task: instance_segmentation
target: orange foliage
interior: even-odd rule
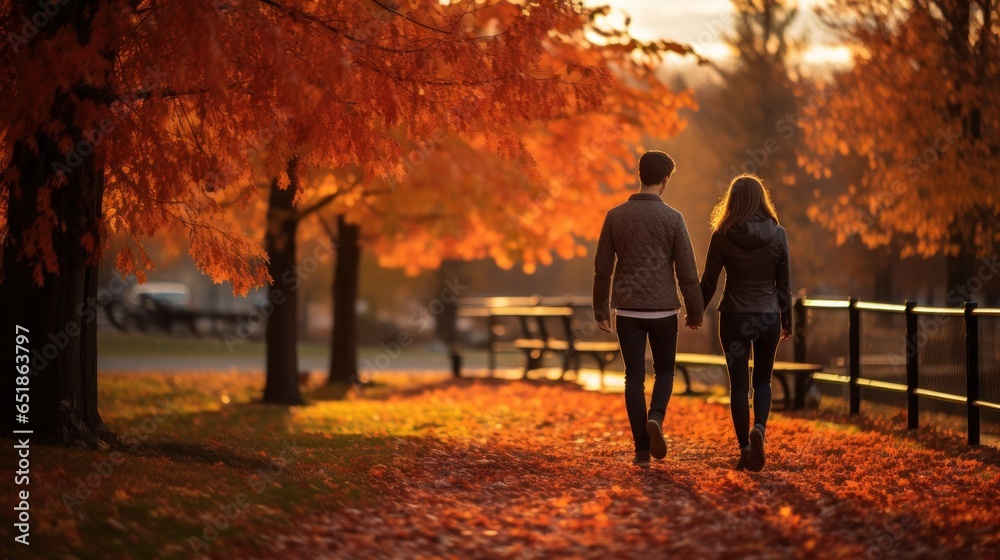
[[[232,207],[247,207],[255,197],[240,185],[280,175],[289,156],[299,156],[302,170],[354,165],[365,182],[403,177],[405,146],[433,137],[443,125],[454,136],[479,143],[506,160],[531,159],[521,133],[528,124],[607,108],[606,84],[616,80],[603,60],[583,46],[584,29],[594,15],[572,0],[526,4],[503,0],[494,3],[421,1],[389,6],[378,2],[286,0],[226,3],[98,1],[88,44],[80,45],[71,26],[58,26],[20,47],[0,50],[3,66],[0,96],[11,101],[0,106],[0,149],[6,205],[18,205],[20,170],[9,164],[12,146],[36,151],[35,130],[53,134],[67,158],[74,154],[70,132],[51,113],[63,95],[74,97],[75,128],[102,132],[91,148],[105,184],[102,235],[121,234],[130,240],[116,260],[124,272],[138,272],[154,265],[142,249],[142,239],[173,231],[187,232],[194,261],[217,281],[229,280],[240,293],[267,277],[259,242],[241,234]],[[50,237],[65,217],[45,203],[49,191],[63,187],[58,174],[52,171],[39,192],[34,223],[23,239],[4,239],[20,245],[18,255],[33,264],[36,282],[58,271]],[[5,2],[0,17],[13,29],[22,11]],[[73,87],[84,82],[100,93],[76,99]],[[87,239],[82,246],[96,257],[107,242]],[[625,43],[607,48],[623,57],[639,47]],[[646,52],[684,49],[665,44]]]
[[[994,254],[1000,237],[995,217],[1000,211],[998,192],[1000,169],[1000,137],[995,133],[1000,122],[1000,64],[998,36],[1000,6],[986,2],[986,13],[966,2],[901,3],[884,0],[843,0],[832,3],[828,13],[857,53],[854,67],[837,76],[832,87],[823,92],[825,102],[810,107],[802,122],[810,152],[800,157],[800,165],[816,178],[829,177],[837,158],[851,158],[864,169],[859,178],[845,177],[842,193],[824,196],[809,209],[810,216],[837,233],[840,244],[856,234],[869,248],[893,244],[901,249],[902,256],[969,253]]]
[[[642,44],[629,37],[627,29],[607,29],[594,22],[574,30],[574,40],[550,44],[539,65],[585,83],[597,78],[601,83],[601,97],[582,103],[580,83],[561,84],[573,90],[556,115],[518,123],[515,107],[505,100],[500,115],[479,119],[469,134],[450,126],[450,119],[425,137],[415,140],[408,130],[402,162],[404,176],[369,182],[345,196],[331,209],[360,224],[366,241],[384,266],[405,268],[408,273],[437,268],[443,259],[491,259],[505,269],[519,262],[528,273],[558,257],[566,259],[586,255],[582,240],[595,239],[605,210],[623,199],[622,190],[635,187],[635,153],[645,137],[670,138],[684,129],[680,110],[696,108],[690,92],[674,93],[655,76],[664,55],[684,48],[668,44]],[[510,125],[520,149],[506,154],[495,145],[490,133],[497,127]],[[479,112],[480,99],[454,109],[461,113]],[[596,43],[580,37],[597,28],[604,38]],[[359,187],[350,181],[359,179],[354,173],[346,188]]]

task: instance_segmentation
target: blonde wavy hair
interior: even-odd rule
[[[755,175],[749,174],[743,174],[734,178],[726,192],[712,211],[710,221],[713,230],[725,234],[735,225],[745,222],[758,211],[762,212],[777,224],[779,223],[777,213],[770,196],[761,179]]]

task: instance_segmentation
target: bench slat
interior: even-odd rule
[[[897,392],[907,392],[908,388],[906,384],[902,384],[882,381],[869,379],[859,378],[857,382],[859,386],[866,386],[871,388]]]
[[[829,382],[834,383],[839,383],[846,384],[850,382],[850,377],[845,375],[832,374],[828,373],[818,372],[813,375],[814,380]]]

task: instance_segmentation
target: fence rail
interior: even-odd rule
[[[920,397],[965,405],[969,445],[979,445],[981,436],[980,413],[983,408],[1000,410],[1000,309],[979,309],[976,303],[968,302],[961,308],[927,307],[908,300],[904,305],[862,302],[856,298],[844,299],[821,299],[801,298],[795,302],[794,320],[795,326],[794,351],[796,361],[821,363],[830,369],[814,376],[817,380],[848,385],[850,414],[860,414],[861,388],[906,394],[907,428],[916,429],[919,425]]]

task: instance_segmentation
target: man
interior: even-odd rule
[[[704,305],[694,253],[684,219],[680,212],[664,203],[661,196],[676,167],[672,158],[662,151],[647,151],[639,159],[640,190],[625,202],[611,209],[605,218],[596,252],[593,297],[595,319],[602,330],[612,333],[610,307],[616,308],[616,327],[625,367],[625,402],[635,445],[634,465],[649,469],[650,455],[660,460],[667,454],[662,425],[673,385],[680,302],[677,290],[678,282],[684,299],[687,326],[695,330],[702,325]],[[645,398],[645,358],[647,337],[652,350],[655,378],[648,415]]]

